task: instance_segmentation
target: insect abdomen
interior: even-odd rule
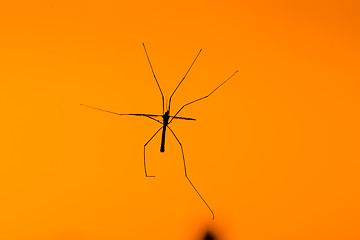
[[[165,150],[165,138],[166,126],[164,126],[163,129],[162,134],[161,145],[160,152],[164,152]]]

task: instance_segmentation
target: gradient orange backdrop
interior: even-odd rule
[[[360,239],[359,136],[359,78],[360,7],[357,1],[128,1],[3,1],[0,5],[0,106],[1,111],[0,174],[0,240],[182,239],[198,240],[209,229],[221,240],[314,239]],[[158,128],[158,124],[146,118],[121,117],[81,107],[80,103],[124,113],[161,113],[161,99],[142,47],[141,42],[145,42],[163,92],[168,96],[181,79],[201,47],[203,52],[173,99],[173,110],[192,100],[207,94],[238,68],[239,73],[209,98],[189,106],[180,115],[197,118],[196,122],[175,120],[172,127],[184,146],[189,176],[215,212],[215,220],[211,220],[211,214],[184,177],[180,147],[168,131],[165,153],[160,153],[160,134],[148,145],[148,171],[158,177],[149,179],[143,176],[143,145]]]

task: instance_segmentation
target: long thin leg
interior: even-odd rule
[[[153,120],[161,124],[163,124],[162,122],[154,118],[154,117],[158,117],[163,115],[146,114],[126,114],[118,113],[102,109],[89,106],[88,105],[80,104],[82,106],[97,110],[105,112],[122,116],[143,116]],[[176,118],[188,120],[196,120],[194,119],[182,118],[176,117]]]
[[[207,95],[198,99],[192,101],[182,106],[171,119],[168,124],[170,124],[172,121],[179,113],[184,107],[191,104],[206,98],[208,97],[219,88],[223,85],[235,75],[238,71],[238,70],[236,71],[227,79],[221,84],[217,87],[211,92]]]
[[[170,97],[169,100],[168,110],[170,111],[170,106],[172,97],[181,84],[183,82],[190,70],[197,59],[202,50],[201,48],[199,52],[192,63],[184,76],[173,92]]]
[[[151,69],[152,72],[158,87],[160,91],[162,97],[162,101],[163,113],[164,115],[164,96],[160,86],[154,72],[152,65],[150,60],[144,43],[141,44],[143,45],[148,61],[150,65]]]
[[[158,129],[152,136],[144,145],[144,164],[145,176],[148,177],[154,177],[156,176],[151,176],[147,175],[146,165],[145,150],[146,146],[155,136],[163,127],[162,127]]]
[[[191,181],[187,175],[186,165],[185,160],[183,148],[181,143],[173,131],[169,126],[167,126],[174,136],[179,144],[181,148],[183,161],[184,167],[185,176],[191,185],[197,193],[202,200],[206,205],[211,212],[212,214],[212,219],[214,219],[214,214],[212,210],[205,200],[204,199],[196,188]]]

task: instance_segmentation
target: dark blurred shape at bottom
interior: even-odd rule
[[[202,240],[216,240],[216,238],[212,235],[214,234],[212,234],[208,232],[207,232],[205,236]]]

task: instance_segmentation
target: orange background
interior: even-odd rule
[[[0,187],[0,240],[28,240],[157,239],[197,239],[209,229],[221,240],[246,239],[360,239],[359,142],[359,72],[359,1],[229,1],[222,1],[37,1],[3,1],[0,5],[0,101],[1,116]],[[166,153],[160,153],[160,134],[148,145],[148,172],[158,177],[148,179],[143,176],[143,145],[158,128],[158,123],[145,118],[122,117],[81,107],[80,103],[124,113],[161,113],[161,98],[153,78],[141,42],[145,43],[163,91],[168,96],[181,79],[201,47],[203,52],[173,99],[172,110],[177,109],[187,102],[207,94],[238,68],[239,73],[210,97],[186,108],[180,115],[197,118],[196,122],[176,120],[171,126],[183,143],[189,176],[215,213],[215,220],[211,221],[211,214],[184,177],[180,147],[167,131]]]

